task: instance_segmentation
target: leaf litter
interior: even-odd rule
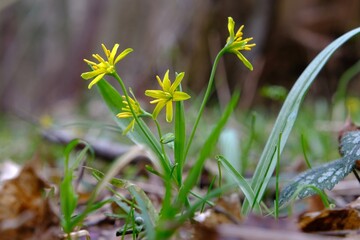
[[[342,239],[357,236],[360,228],[360,198],[349,204],[334,208],[322,209],[318,211],[305,212],[298,217],[294,216],[276,219],[269,217],[255,215],[241,216],[240,211],[240,197],[236,194],[219,198],[212,207],[207,207],[204,212],[198,213],[193,222],[189,222],[183,225],[174,239],[264,239],[270,240],[274,239]],[[44,190],[51,187],[37,172],[35,164],[27,164],[21,169],[8,163],[2,166],[0,197],[0,239],[60,239],[61,231],[59,222],[58,209],[54,209],[53,205],[49,198],[45,197]],[[335,174],[339,169],[344,170],[349,164],[351,170],[356,169],[358,164],[357,159],[360,147],[360,131],[356,129],[340,133],[340,146],[341,159],[322,166],[329,175],[320,174],[314,177],[314,182],[319,183],[322,177],[327,176],[322,180],[330,182],[333,176],[343,176],[347,174]],[[91,236],[91,239],[102,239],[101,236],[109,236],[103,239],[117,239],[115,234],[121,224],[105,214],[111,212],[111,207],[89,216],[83,230],[78,231],[86,231],[86,236]],[[347,183],[351,182],[351,189],[356,188],[354,181],[346,180],[337,184],[333,193],[339,198],[341,186],[349,187]],[[319,169],[315,168],[299,175],[297,184],[301,184],[301,176],[316,174]],[[308,197],[307,201],[319,202],[318,198]],[[156,193],[157,198],[161,200],[160,191],[149,190]],[[349,190],[345,190],[348,197],[352,195]],[[144,188],[149,195],[148,187],[145,183]],[[312,195],[312,194],[304,194],[300,198]],[[334,168],[332,175],[328,169]],[[348,170],[344,173],[352,172]],[[79,237],[84,235],[74,235]]]

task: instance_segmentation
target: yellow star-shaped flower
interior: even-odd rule
[[[227,52],[228,52],[236,54],[239,59],[243,62],[245,66],[251,70],[253,70],[253,66],[252,65],[244,56],[240,51],[247,50],[248,52],[253,47],[257,45],[253,43],[251,44],[247,44],[254,38],[246,38],[244,39],[242,38],[243,34],[242,29],[243,31],[244,25],[241,26],[235,34],[234,31],[235,24],[234,20],[230,17],[228,17],[228,26],[229,36],[227,40],[226,46]]]
[[[173,84],[172,85],[169,76],[169,70],[167,70],[162,81],[159,76],[156,76],[158,82],[162,89],[163,90],[146,90],[145,95],[156,99],[149,102],[152,104],[157,104],[152,114],[154,119],[156,119],[158,115],[162,108],[166,106],[166,118],[167,122],[171,122],[173,117],[173,101],[181,101],[189,99],[191,97],[187,93],[179,91],[177,89],[181,82],[184,76],[184,72],[177,75]]]
[[[119,118],[133,118],[129,125],[126,128],[123,132],[124,135],[128,133],[130,130],[133,131],[135,124],[135,119],[129,105],[128,101],[127,101],[125,96],[122,96],[124,105],[125,105],[122,109],[121,108],[122,112],[116,115]],[[144,113],[143,112],[138,101],[133,99],[134,98],[129,97],[129,100],[132,108],[134,112],[137,116],[139,116]]]
[[[130,48],[125,49],[122,53],[115,58],[117,51],[119,47],[119,44],[115,44],[111,51],[103,44],[102,43],[102,47],[107,59],[108,60],[104,60],[99,54],[95,54],[91,55],[100,63],[97,63],[84,59],[85,62],[89,64],[92,68],[93,70],[89,72],[81,73],[81,77],[86,80],[94,78],[90,83],[88,87],[89,89],[95,84],[99,81],[107,74],[111,74],[115,73],[115,64],[119,62],[121,60],[128,54],[134,50]]]

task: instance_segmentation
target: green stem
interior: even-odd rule
[[[225,52],[226,51],[226,47],[224,47],[217,55],[214,61],[211,72],[208,84],[207,89],[204,96],[202,103],[200,107],[199,112],[195,121],[191,134],[187,143],[186,150],[185,149],[184,159],[186,159],[187,155],[189,150],[196,131],[198,125],[206,104],[210,95],[214,80],[217,66],[219,62],[220,59]]]
[[[161,129],[159,123],[155,118],[154,121],[156,125],[159,137],[159,139],[162,139],[162,134]],[[167,156],[165,151],[164,144],[161,142],[160,142],[162,150],[164,157],[165,158],[167,159]]]

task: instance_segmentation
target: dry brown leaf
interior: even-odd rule
[[[16,178],[4,182],[0,190],[0,233],[1,239],[10,239],[14,240],[19,239],[53,239],[48,235],[57,234],[48,232],[51,227],[56,226],[59,230],[59,220],[55,213],[52,210],[48,200],[43,196],[44,188],[49,187],[47,183],[38,176],[34,167],[30,164],[24,167]]]
[[[333,231],[352,230],[360,228],[360,218],[359,213],[356,209],[349,207],[345,208],[333,209],[326,209],[320,212],[306,213],[300,216],[298,224],[301,230],[305,232],[320,232]]]
[[[228,197],[219,198],[212,209],[210,209],[203,213],[199,214],[196,218],[198,222],[195,226],[194,239],[208,239],[206,240],[218,239],[217,228],[220,224],[233,223],[237,224],[241,221],[240,206],[240,201],[237,195],[233,195]]]

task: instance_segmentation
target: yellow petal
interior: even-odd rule
[[[88,87],[88,89],[91,89],[93,85],[94,85],[104,77],[105,73],[104,73],[102,74],[101,74],[97,76],[96,77],[93,81],[91,81]]]
[[[241,40],[243,33],[242,31],[244,27],[244,25],[242,25],[238,30],[235,35],[235,38],[239,39],[240,40]]]
[[[133,117],[132,113],[130,112],[122,112],[116,115],[118,118],[128,118]]]
[[[156,119],[158,115],[164,106],[165,106],[166,102],[167,101],[162,101],[158,102],[158,103],[155,108],[152,115],[153,115],[153,119]]]
[[[235,23],[233,19],[231,18],[233,17],[228,17],[228,26],[229,36],[230,38],[228,39],[232,41],[234,38],[234,29]]]
[[[158,76],[156,76],[156,78],[158,82],[158,84],[159,84],[161,88],[163,88],[163,84],[160,77]]]
[[[167,70],[164,76],[163,81],[163,85],[162,87],[164,91],[169,91],[171,86],[171,82],[169,78],[169,70]]]
[[[184,92],[176,91],[173,96],[173,99],[171,100],[176,101],[181,101],[186,100],[190,98],[191,98],[189,94],[188,96],[188,94]]]
[[[123,135],[126,135],[131,129],[133,131],[135,123],[135,119],[133,119],[126,128],[123,132]]]
[[[103,73],[103,70],[101,69],[97,69],[99,70],[94,70],[90,72],[86,72],[81,74],[81,77],[86,80],[93,78],[98,75]]]
[[[110,52],[103,43],[102,45],[101,43],[101,45],[106,57],[108,58],[110,54],[109,55]]]
[[[98,54],[93,54],[92,56],[101,63],[104,63],[106,61]]]
[[[120,55],[115,59],[114,64],[115,64],[119,62],[121,60],[127,55],[133,51],[133,49],[129,48],[125,49],[122,53],[121,51]]]
[[[90,65],[98,65],[94,62],[90,61],[86,59],[83,59],[84,61]]]
[[[177,88],[181,82],[185,74],[186,73],[183,72],[179,73],[176,77],[176,78],[174,82],[170,88],[170,93],[173,93]]]
[[[173,106],[172,101],[168,101],[166,104],[166,120],[167,122],[171,122],[173,117]]]
[[[252,65],[240,52],[236,52],[237,57],[241,60],[248,69],[252,71],[253,70],[253,66]]]
[[[109,62],[112,66],[113,65],[116,63],[114,62],[115,56],[116,55],[119,45],[120,44],[115,44],[110,54],[109,58]]]
[[[160,90],[146,90],[145,93],[145,95],[153,98],[157,98],[167,100],[170,98],[171,98],[171,94]]]

